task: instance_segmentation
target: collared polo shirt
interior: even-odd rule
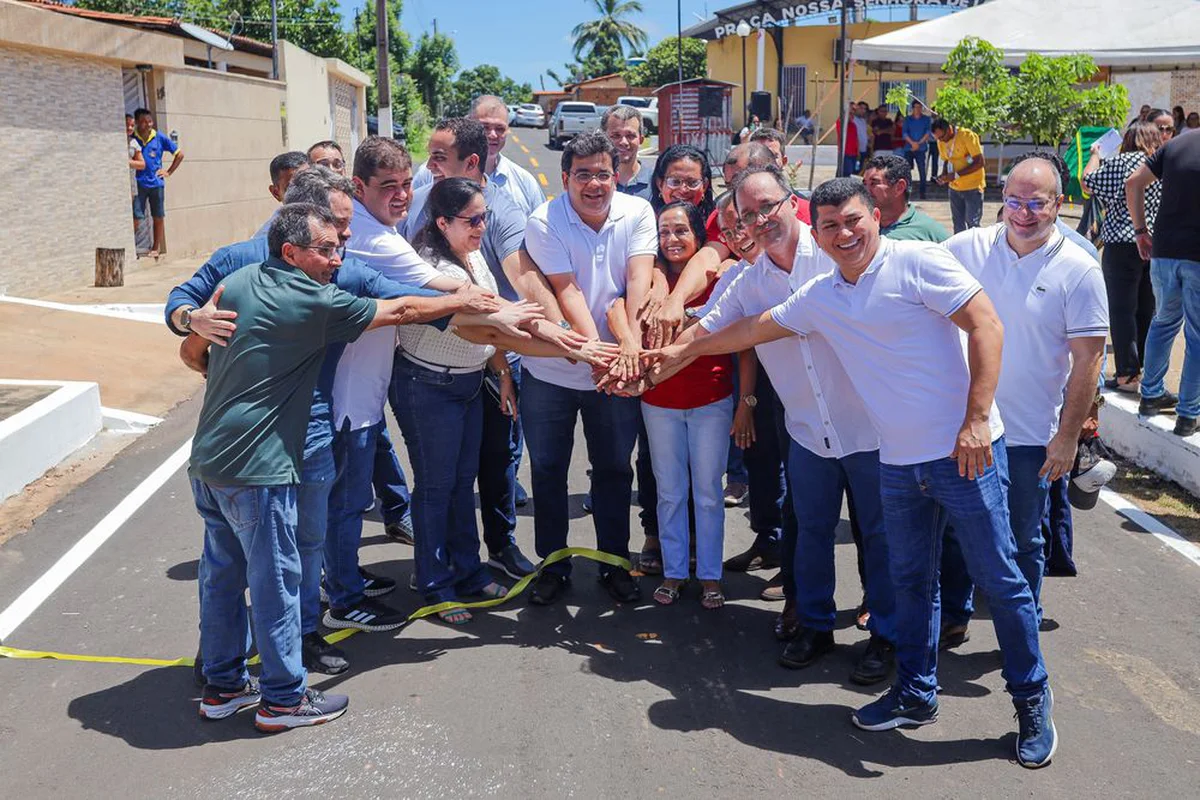
[[[786,427],[791,438],[816,455],[835,458],[878,449],[878,437],[863,405],[838,359],[821,334],[808,334],[755,346],[756,354],[767,372],[784,408]],[[699,323],[705,330],[714,333],[747,316],[756,316],[786,301],[793,292],[809,280],[832,270],[834,263],[815,247],[809,228],[804,225],[790,272],[780,269],[765,252],[735,278],[732,284]]]
[[[1087,253],[1056,231],[1040,249],[1019,258],[1008,243],[1004,224],[985,228],[970,229],[954,236],[944,245],[982,285],[1004,325],[1004,350],[996,400],[1006,427],[1006,443],[1019,446],[1046,446],[1057,431],[1067,379],[1071,368],[1070,338],[1105,337],[1108,331],[1108,309],[1105,285],[1100,267]]]
[[[976,133],[958,125],[950,142],[937,141],[940,158],[946,163],[950,164],[955,173],[960,172],[969,165],[983,160],[983,152],[979,137]],[[954,180],[949,185],[951,189],[958,191],[976,190],[982,192],[986,184],[986,167]]]
[[[639,169],[631,181],[627,184],[618,183],[616,187],[618,192],[639,197],[648,201],[651,199],[651,186],[654,170],[654,163],[650,161],[643,162],[639,161]]]
[[[367,332],[345,349],[338,364],[333,386],[334,428],[339,431],[348,420],[352,429],[364,428],[381,422],[391,376],[395,345],[395,330],[391,327],[382,327]],[[422,259],[395,229],[380,222],[356,199],[347,253],[394,281],[422,287],[442,274]]]
[[[895,465],[912,465],[950,457],[965,416],[970,377],[960,330],[949,318],[982,289],[979,283],[947,250],[939,245],[881,239],[878,252],[856,285],[846,281],[838,269],[810,281],[771,312],[776,323],[799,333],[820,333],[831,346],[861,398],[880,438],[880,461]],[[1005,431],[994,402],[989,419],[993,441]]]
[[[165,186],[165,180],[156,173],[163,165],[163,158],[164,152],[175,153],[178,147],[170,137],[152,129],[148,137],[144,139],[135,131],[134,138],[141,147],[142,154],[146,165],[144,169],[137,171],[136,181],[139,186],[146,188],[156,188]]]
[[[495,170],[487,175],[489,183],[494,185],[505,193],[521,211],[526,218],[539,206],[546,201],[542,187],[536,178],[528,171],[506,157],[502,153],[497,156],[497,162]]]
[[[709,297],[708,301],[699,312],[698,316],[702,318],[711,312],[721,298],[737,278],[753,263],[743,259],[732,265],[720,276]]]
[[[897,240],[924,241],[938,243],[943,242],[951,236],[945,227],[910,203],[905,211],[894,224],[881,228],[880,233],[890,239]]]
[[[584,297],[602,341],[615,341],[606,319],[608,307],[626,292],[629,258],[641,255],[655,255],[658,247],[656,219],[649,203],[641,198],[614,192],[608,218],[600,230],[596,232],[582,220],[571,205],[567,192],[534,210],[526,226],[525,245],[528,253],[545,275],[572,274]],[[584,363],[572,364],[564,359],[524,357],[524,368],[540,380],[566,388],[588,391],[595,390],[590,366]]]

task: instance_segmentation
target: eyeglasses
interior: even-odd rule
[[[571,175],[579,184],[586,185],[594,181],[596,181],[602,184],[606,184],[612,181],[614,177],[614,173],[608,171],[592,172],[582,170],[571,173]]]
[[[345,169],[345,162],[341,159],[323,159],[315,162],[318,165],[323,166],[339,172]]]
[[[666,186],[671,189],[676,189],[685,188],[689,190],[695,190],[703,186],[704,181],[701,179],[686,179],[674,177],[668,177],[663,181]]]
[[[741,214],[739,218],[741,225],[746,228],[750,228],[758,223],[760,219],[766,220],[775,215],[780,207],[789,199],[787,195],[774,202],[760,207],[757,211],[749,210]]]
[[[475,228],[482,226],[486,221],[487,213],[486,211],[482,213],[470,216],[453,215],[455,219],[466,221],[470,227]]]
[[[311,251],[319,255],[326,260],[331,260],[336,253],[339,259],[344,259],[346,249],[344,245],[335,246],[331,245],[316,246],[308,245],[301,245],[292,243],[297,247]]]
[[[1006,196],[1003,200],[1004,204],[1010,212],[1016,213],[1024,209],[1034,214],[1039,214],[1054,202],[1050,200],[1034,199],[1026,201]]]

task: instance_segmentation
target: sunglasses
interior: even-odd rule
[[[459,219],[465,221],[473,228],[477,228],[481,226],[486,222],[487,213],[486,211],[482,213],[470,216],[453,215],[455,219]]]
[[[1023,208],[1034,214],[1038,214],[1048,207],[1053,204],[1053,201],[1047,200],[1036,199],[1025,201],[1010,197],[1003,198],[1003,203],[1012,213],[1019,213]]]

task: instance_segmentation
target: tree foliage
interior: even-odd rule
[[[529,102],[532,94],[532,87],[528,84],[518,84],[510,78],[501,74],[500,70],[492,65],[484,64],[460,72],[453,84],[453,98],[447,107],[447,114],[463,116],[469,113],[471,102],[481,95],[488,94],[500,96],[508,105]]]
[[[656,87],[678,81],[678,38],[672,37],[663,40],[648,51],[645,62],[625,70],[625,77],[630,86]],[[704,41],[691,38],[684,38],[682,43],[683,57],[683,80],[707,76],[707,47]]]
[[[1011,72],[1005,65],[1003,52],[986,41],[976,37],[965,37],[949,54],[943,68],[950,78],[938,92],[934,105],[939,115],[955,125],[966,127],[985,137],[1000,141],[1011,141],[1018,133],[1012,122],[1011,104],[1015,85]]]
[[[1093,79],[1096,73],[1096,65],[1091,55],[1081,54],[1051,57],[1035,53],[1029,55],[1021,65],[1010,104],[1012,115],[1022,132],[1036,144],[1057,147],[1080,127],[1086,125],[1121,126],[1129,110],[1129,102],[1125,87],[1118,84],[1081,87],[1084,83]]]
[[[585,79],[620,72],[624,68],[626,52],[639,53],[645,49],[647,42],[646,31],[626,18],[630,15],[644,12],[642,5],[638,0],[586,0],[600,17],[577,24],[572,30],[574,58],[581,62]]]
[[[414,81],[427,108],[436,116],[441,116],[445,104],[451,101],[453,89],[452,77],[458,71],[459,62],[454,43],[448,35],[440,33],[436,34],[423,33],[407,65],[407,71]]]

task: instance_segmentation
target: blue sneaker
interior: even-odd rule
[[[938,707],[936,699],[927,704],[904,698],[898,686],[892,686],[884,696],[852,713],[852,723],[860,729],[872,731],[884,731],[906,726],[913,727],[931,724],[937,721]]]
[[[1021,766],[1032,769],[1039,768],[1049,764],[1056,750],[1058,741],[1056,729],[1052,719],[1053,701],[1052,689],[1047,685],[1045,692],[1040,696],[1024,700],[1013,700],[1016,711],[1014,717],[1020,722],[1016,748],[1017,761]]]

